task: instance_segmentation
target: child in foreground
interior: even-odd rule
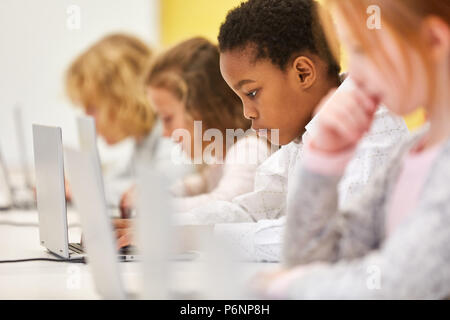
[[[450,111],[449,101],[450,11],[446,2],[438,0],[420,1],[377,1],[355,0],[337,1],[331,0],[330,4],[336,15],[341,40],[348,47],[351,76],[360,90],[366,95],[347,96],[341,95],[323,102],[315,133],[310,136],[304,150],[304,158],[298,165],[289,190],[283,269],[257,278],[256,284],[268,297],[302,299],[306,298],[411,299],[444,299],[450,297],[450,190],[447,185],[450,180]],[[343,171],[360,139],[369,128],[378,102],[385,103],[392,112],[402,116],[409,114],[421,106],[425,107],[429,124],[411,138],[400,144],[359,197],[339,211],[337,204],[337,185],[342,176]],[[367,8],[376,4],[381,10],[381,29],[366,28]]]

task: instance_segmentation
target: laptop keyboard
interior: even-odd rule
[[[80,243],[69,243],[69,249],[76,253],[80,254],[85,253],[83,249],[83,248]]]
[[[120,248],[118,254],[121,255],[132,255],[136,253],[135,247],[133,246],[127,246]],[[78,254],[84,254],[85,252],[83,248],[80,243],[70,243],[69,245],[69,249],[74,252]]]

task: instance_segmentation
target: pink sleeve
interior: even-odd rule
[[[311,141],[308,139],[303,147],[303,158],[302,162],[305,167],[309,170],[316,173],[324,175],[333,176],[337,176],[342,175],[347,165],[352,158],[355,151],[356,147],[352,147],[340,152],[332,153],[328,153],[320,151],[316,149],[311,145]]]

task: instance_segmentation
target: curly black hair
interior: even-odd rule
[[[319,18],[317,8],[318,4],[313,0],[249,0],[228,12],[225,22],[221,26],[218,38],[220,53],[236,49],[243,49],[251,44],[255,49],[255,60],[267,58],[283,71],[294,54],[307,53],[316,54],[328,64],[329,75],[339,77],[340,67],[330,50]]]

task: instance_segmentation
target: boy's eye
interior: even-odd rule
[[[254,98],[256,95],[258,91],[257,90],[254,90],[249,92],[246,94],[249,98]]]

